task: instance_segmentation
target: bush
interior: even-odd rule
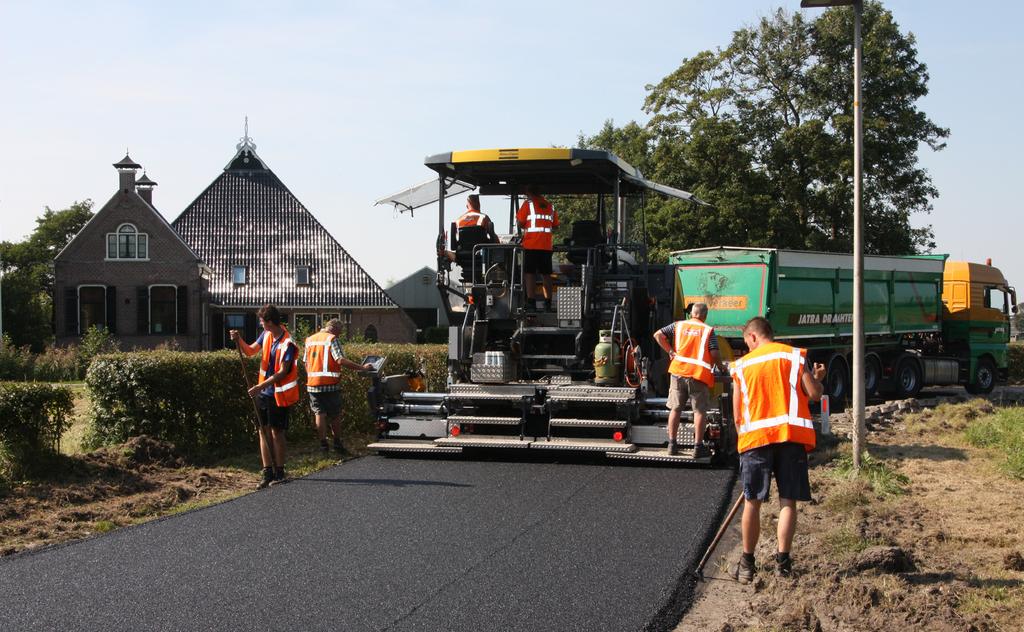
[[[73,396],[70,388],[37,383],[29,384],[0,382],[0,478],[18,478],[39,472],[58,451],[60,437],[68,429],[73,408]]]
[[[224,351],[199,353],[154,351],[122,353],[98,356],[90,366],[86,379],[93,405],[89,443],[94,446],[121,443],[133,436],[145,434],[174,443],[184,454],[194,457],[225,454],[255,445],[254,411],[241,376],[237,351]],[[346,356],[357,363],[370,354],[388,356],[385,373],[392,374],[421,368],[426,372],[429,390],[443,390],[447,379],[447,349],[443,346],[376,344],[360,343],[345,345]],[[369,381],[352,371],[342,370],[341,386],[344,404],[342,424],[346,433],[367,433],[373,428],[366,397]],[[312,432],[313,422],[306,390],[302,388],[299,402],[293,407],[290,418],[290,436]],[[260,358],[255,356],[246,360],[250,380],[255,383]],[[304,368],[300,362],[300,382],[305,383]]]
[[[3,339],[3,346],[0,350],[0,379],[18,381],[35,381],[50,382],[82,380],[88,363],[81,362],[78,348],[74,346],[66,347],[47,347],[42,353],[36,354],[32,353],[28,346],[17,347],[12,344],[10,338],[5,335]]]
[[[1024,383],[1024,343],[1010,343],[1008,351],[1008,364],[1009,382],[1014,383]]]

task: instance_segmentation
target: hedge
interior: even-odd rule
[[[133,436],[145,434],[171,442],[185,454],[194,457],[224,454],[251,447],[255,440],[253,407],[243,382],[237,351],[225,351],[196,353],[164,351],[130,352],[97,356],[90,366],[86,378],[92,404],[90,443],[96,445],[120,443]],[[428,389],[443,389],[446,379],[446,347],[439,345],[346,344],[346,356],[357,362],[369,354],[388,356],[385,373],[392,374],[423,367],[428,377]],[[352,371],[342,372],[343,430],[347,433],[361,433],[372,430],[366,395],[370,381]],[[308,395],[303,387],[299,403],[292,410],[289,435],[293,437],[312,432],[313,418],[308,405]],[[246,359],[250,378],[255,384],[259,357]],[[300,364],[300,382],[305,383],[304,367]]]
[[[1024,343],[1013,343],[1009,344],[1008,363],[1009,382],[1014,383],[1024,383]]]
[[[21,478],[41,471],[52,456],[57,454],[61,435],[70,427],[73,404],[73,394],[68,387],[39,383],[22,383],[0,382],[0,478]]]

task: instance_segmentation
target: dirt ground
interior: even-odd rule
[[[850,447],[847,441],[820,448],[812,456],[811,478],[813,501],[802,505],[793,552],[794,577],[781,578],[774,575],[776,506],[762,510],[762,535],[756,555],[760,570],[753,583],[743,587],[726,575],[740,555],[738,517],[717,552],[695,603],[676,630],[699,630],[942,631],[984,631],[1021,630],[1024,609],[1024,483],[997,470],[994,453],[970,446],[963,438],[964,427],[995,409],[988,401],[974,400],[878,423],[868,437],[872,478],[855,478],[848,475]]]
[[[256,454],[244,455],[208,466],[188,464],[170,444],[143,436],[134,438],[123,444],[87,453],[61,455],[50,476],[45,479],[16,484],[0,491],[0,557],[25,550],[81,538],[225,500],[253,491],[259,478]],[[340,462],[334,454],[322,454],[315,443],[308,442],[291,446],[289,452],[289,476],[301,476]]]

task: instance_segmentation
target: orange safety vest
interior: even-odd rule
[[[806,363],[806,350],[774,342],[764,344],[731,364],[730,369],[737,395],[742,397],[742,417],[736,420],[738,431],[738,452],[743,452],[769,444],[791,442],[803,444],[808,452],[815,448],[816,438],[809,408],[809,398],[802,388],[801,375]]]
[[[715,379],[712,370],[713,359],[709,347],[709,338],[712,333],[712,327],[696,319],[675,322],[674,339],[674,346],[675,354],[669,367],[669,372],[673,375],[692,378],[702,382],[710,387],[714,386]]]
[[[341,365],[334,357],[330,350],[336,336],[327,332],[322,331],[307,337],[304,347],[304,362],[307,373],[307,386],[316,387],[339,384],[341,373]]]
[[[523,249],[552,251],[552,230],[560,225],[557,213],[547,200],[541,196],[530,196],[521,206],[517,213],[517,223],[524,228],[522,243]]]
[[[297,362],[293,362],[291,369],[283,381],[273,385],[275,402],[280,407],[287,407],[296,403],[299,398]],[[264,335],[262,349],[262,356],[259,374],[260,383],[268,378],[268,370],[271,351],[273,344],[273,337],[268,330]],[[282,327],[284,331],[278,345],[275,366],[282,367],[284,355],[289,346],[295,346],[286,328]]]
[[[464,228],[474,226],[485,226],[489,216],[481,212],[468,210],[456,220],[457,228]]]

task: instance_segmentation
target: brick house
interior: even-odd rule
[[[119,190],[55,259],[56,293],[54,297],[58,343],[75,342],[90,325],[104,325],[128,347],[151,348],[173,341],[184,350],[218,349],[228,345],[227,329],[244,329],[246,340],[254,340],[258,332],[257,308],[269,302],[280,307],[290,329],[302,326],[314,331],[332,316],[342,319],[349,335],[388,342],[414,342],[416,326],[273,173],[258,156],[247,134],[222,172],[170,225],[152,205],[152,188],[157,184],[144,175],[136,181],[137,164],[128,157],[113,166],[119,171]]]
[[[136,181],[136,173],[141,167],[127,156],[113,165],[119,174],[119,189],[55,258],[55,333],[58,344],[74,343],[91,325],[103,326],[118,337],[125,348],[150,348],[173,342],[183,350],[204,349],[202,320],[207,292],[209,272],[198,256],[181,238],[153,205],[152,193],[156,184],[144,174]]]

